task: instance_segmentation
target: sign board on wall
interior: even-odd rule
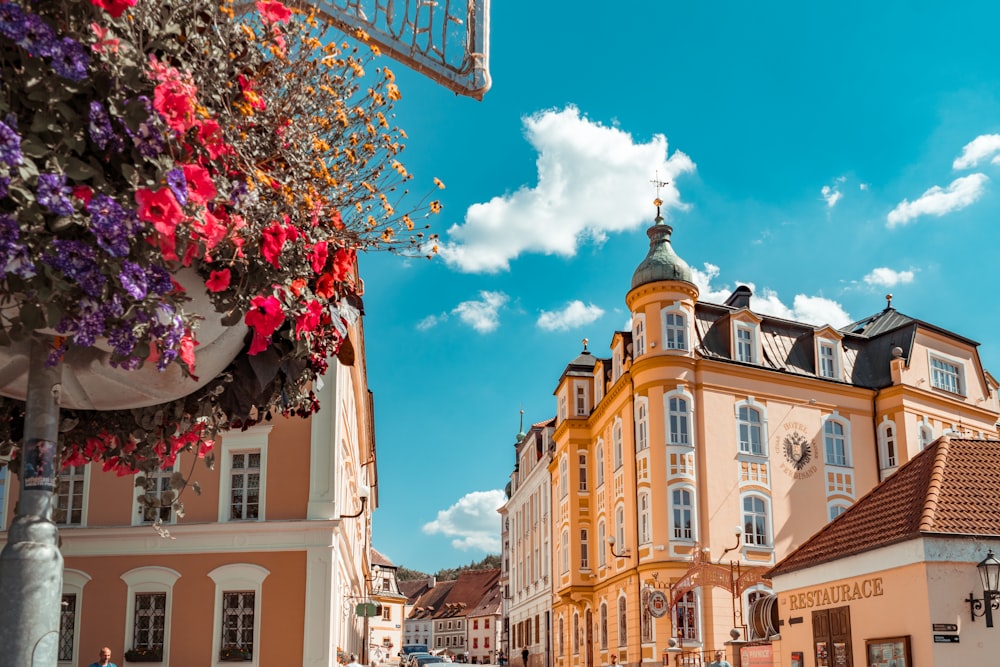
[[[740,658],[742,667],[772,667],[774,663],[772,647],[770,644],[740,646]]]

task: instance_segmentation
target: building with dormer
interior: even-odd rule
[[[587,345],[558,378],[551,461],[552,648],[542,664],[566,667],[606,665],[615,654],[622,665],[660,664],[674,654],[700,660],[735,636],[748,638],[749,610],[773,595],[762,574],[941,434],[953,433],[982,438],[997,438],[998,382],[982,368],[975,341],[896,311],[890,300],[882,311],[844,327],[818,326],[754,312],[748,287],[740,287],[722,304],[702,302],[690,269],[671,247],[671,229],[657,213],[646,257],[638,265],[624,299],[631,314],[631,330],[612,333],[609,358],[597,358]],[[507,507],[524,502],[515,488]],[[516,603],[509,611],[511,621],[522,611]]]
[[[395,656],[403,642],[403,624],[407,597],[400,589],[397,577],[397,566],[388,558],[372,547],[371,552],[371,599],[377,606],[378,614],[369,621],[370,650],[369,661],[382,662]]]

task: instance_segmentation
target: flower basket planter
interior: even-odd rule
[[[250,661],[252,660],[252,656],[250,652],[246,650],[237,648],[232,648],[230,649],[224,649],[220,651],[219,660],[225,662]]]
[[[132,649],[125,652],[124,657],[127,662],[163,662],[163,657],[162,650],[136,649]]]

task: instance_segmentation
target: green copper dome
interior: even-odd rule
[[[681,281],[693,283],[691,270],[687,263],[674,252],[670,240],[672,229],[669,225],[665,224],[662,217],[658,215],[654,224],[646,231],[650,241],[649,253],[636,269],[632,277],[631,288],[634,289],[643,285],[659,281]]]

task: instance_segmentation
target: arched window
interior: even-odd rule
[[[602,602],[600,606],[599,636],[600,646],[601,649],[608,649],[608,608],[606,602]]]
[[[605,546],[606,540],[606,527],[603,519],[598,522],[598,535],[597,539],[598,559],[598,565],[602,567],[606,565],[606,550]]]
[[[835,416],[831,416],[826,419],[823,427],[825,456],[827,465],[850,467],[852,464],[848,428],[846,422]]]
[[[694,525],[694,508],[691,489],[686,488],[674,488],[671,493],[671,521],[672,535],[674,539],[689,540],[695,539]]]
[[[687,335],[686,318],[681,312],[675,311],[668,311],[664,313],[663,324],[663,348],[675,350],[687,350]]]
[[[934,439],[934,429],[925,421],[920,424],[918,432],[919,440],[919,448],[921,451],[927,447]]]
[[[595,457],[596,459],[596,484],[599,489],[604,483],[604,443],[602,439],[598,438]]]
[[[644,450],[649,446],[648,437],[648,399],[639,397],[636,401],[636,448],[638,452]]]
[[[614,468],[617,470],[622,466],[623,460],[622,427],[620,418],[616,418],[612,431],[613,443]]]
[[[641,593],[640,614],[640,641],[643,643],[648,643],[652,641],[653,637],[653,630],[652,615],[649,609],[649,605],[650,589],[644,588]]]
[[[564,656],[564,639],[565,633],[564,622],[564,618],[560,615],[558,625],[558,652],[559,656]]]
[[[625,523],[624,518],[625,514],[624,507],[620,505],[615,509],[615,534],[618,546],[619,554],[625,547]]]
[[[650,530],[650,517],[649,494],[646,492],[641,492],[638,497],[639,519],[639,544],[645,544],[651,541]]]
[[[828,519],[830,522],[848,510],[848,504],[843,501],[836,501],[828,504]]]
[[[771,546],[770,529],[769,502],[765,497],[758,495],[744,495],[743,500],[744,544],[755,546]]]
[[[627,645],[627,605],[625,596],[621,596],[618,600],[618,645],[623,647]]]
[[[895,423],[890,420],[885,420],[879,424],[878,438],[879,440],[880,468],[884,471],[890,470],[898,466],[898,455]]]
[[[646,350],[645,331],[645,316],[642,314],[633,314],[632,327],[634,347],[635,352],[634,356],[637,357],[645,354]]]
[[[738,414],[737,418],[738,428],[739,449],[740,453],[760,456],[764,455],[764,439],[762,435],[762,416],[759,410],[749,405],[741,405],[738,409]]]
[[[581,451],[578,455],[578,463],[579,485],[578,490],[585,493],[588,489],[588,475],[587,454]]]
[[[668,428],[667,443],[671,445],[690,445],[690,406],[688,400],[681,394],[671,394],[666,397],[667,405],[667,424]]]
[[[580,646],[580,632],[579,613],[574,612],[573,617],[572,644],[572,650],[573,654],[578,654]]]

